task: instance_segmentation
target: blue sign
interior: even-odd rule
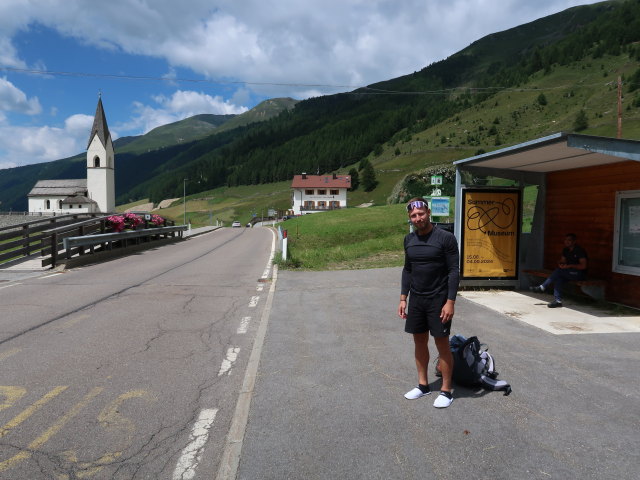
[[[431,197],[431,216],[449,216],[450,202],[450,197]]]

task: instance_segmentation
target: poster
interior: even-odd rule
[[[516,279],[518,268],[518,249],[520,233],[521,215],[521,191],[516,189],[463,189],[461,265],[461,278],[492,279],[496,278],[505,279]]]

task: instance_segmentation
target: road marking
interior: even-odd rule
[[[9,459],[0,463],[0,472],[1,472],[28,458],[60,430],[61,430],[68,421],[75,416],[97,396],[104,389],[101,387],[96,387],[89,392],[81,401],[72,407],[66,414],[59,418],[56,422],[37,438],[28,445],[26,449],[15,455]]]
[[[36,278],[39,279],[46,279],[60,275],[64,274],[61,272],[58,273],[55,273],[53,274],[40,277]]]
[[[251,316],[246,316],[248,317],[243,317],[239,326],[237,330],[237,334],[246,334],[248,330],[248,326],[251,320]]]
[[[261,278],[264,279],[268,277],[269,275],[270,269],[269,265],[264,271]]]
[[[3,289],[9,288],[15,286],[23,284],[18,282],[16,283],[15,283],[7,285],[0,287],[0,290]]]
[[[233,365],[237,359],[238,355],[240,351],[240,347],[230,347],[227,351],[226,358],[222,362],[220,369],[217,376],[221,376],[225,374],[229,374]]]
[[[260,298],[260,296],[252,296],[249,303],[249,308],[255,308],[257,305]]]
[[[13,428],[14,428],[27,419],[36,412],[49,401],[54,398],[68,388],[68,386],[58,386],[43,396],[43,397],[16,416],[6,424],[0,428],[0,438],[6,435]],[[21,387],[13,387],[17,389]]]
[[[90,315],[86,314],[81,314],[70,319],[63,323],[62,326],[63,328],[67,328],[72,326],[79,322],[88,318],[90,318]]]
[[[264,284],[260,283],[256,286],[256,290],[259,292],[262,292],[264,288]]]
[[[182,454],[176,465],[173,475],[173,480],[186,480],[193,479],[199,462],[202,455],[203,448],[208,438],[209,431],[217,415],[218,409],[205,409],[200,412],[199,416],[192,429],[187,446],[183,449]]]
[[[0,353],[0,361],[4,360],[9,357],[18,353],[23,349],[19,348],[13,348]]]

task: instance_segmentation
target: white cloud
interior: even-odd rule
[[[60,159],[75,155],[85,150],[92,123],[93,117],[86,115],[74,115],[66,120],[63,128],[46,126],[36,127],[24,127],[7,125],[0,116],[0,152],[2,152],[2,160],[0,168],[5,168]]]
[[[137,102],[134,105],[135,114],[131,121],[118,127],[124,131],[139,131],[146,133],[159,126],[178,121],[199,114],[238,114],[247,111],[246,107],[236,105],[229,100],[225,100],[219,96],[213,96],[200,92],[178,90],[170,96],[159,95],[152,98],[158,106],[154,107]]]
[[[0,32],[0,64],[24,63],[8,40],[17,31],[37,21],[90,45],[167,59],[171,66],[185,67],[214,79],[241,79],[249,82],[362,85],[410,73],[456,52],[484,35],[509,28],[578,4],[591,3],[595,0],[503,0],[497,8],[495,0],[404,0],[400,3],[390,0],[281,0],[274,2],[247,0],[236,2],[213,0],[156,0],[149,2],[134,0],[113,0],[109,2],[72,2],[60,0],[4,0],[0,5],[0,20]]]
[[[35,115],[41,113],[42,109],[38,99],[36,97],[28,99],[26,94],[16,87],[4,77],[0,77],[0,110],[20,113],[30,115]]]

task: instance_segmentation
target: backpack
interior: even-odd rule
[[[450,346],[454,360],[453,376],[453,381],[463,386],[472,387],[482,386],[484,388],[496,391],[504,391],[505,396],[509,395],[512,390],[510,385],[504,380],[497,380],[498,373],[495,369],[495,362],[492,355],[488,353],[486,345],[481,345],[477,337],[473,336],[467,339],[460,335],[453,335],[450,340]],[[436,374],[439,375],[439,359],[436,364]]]

